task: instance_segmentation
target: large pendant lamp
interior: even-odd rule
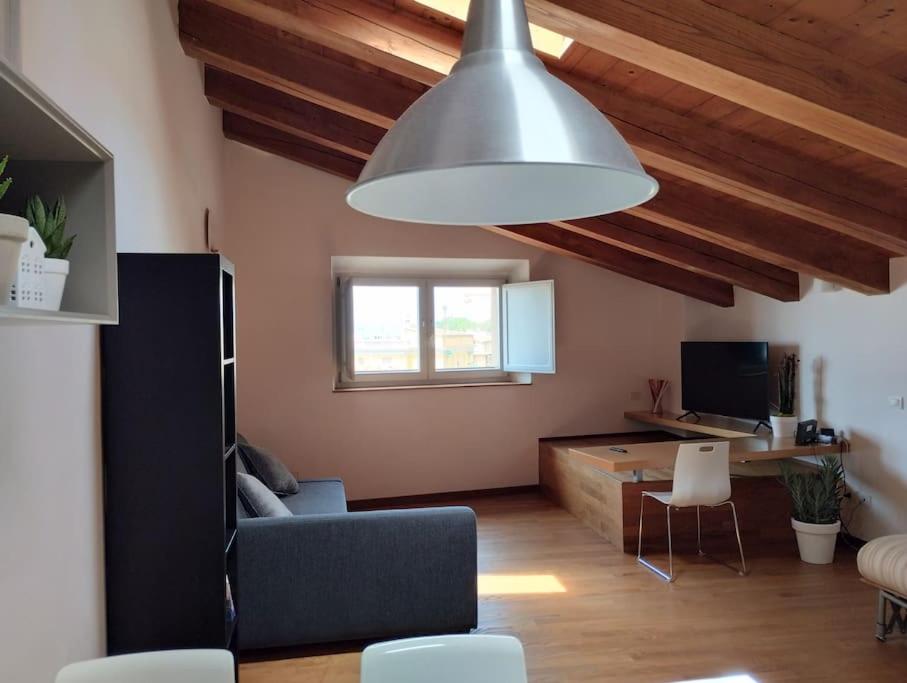
[[[461,57],[448,77],[426,93],[405,112],[378,145],[356,183],[347,192],[348,205],[367,214],[396,220],[449,225],[502,225],[563,220],[616,212],[645,202],[656,194],[659,184],[649,176],[613,125],[579,93],[548,73],[532,49],[524,0],[471,0]]]

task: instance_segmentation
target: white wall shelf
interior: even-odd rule
[[[7,174],[13,177],[12,186],[0,203],[0,212],[22,215],[28,197],[36,193],[50,204],[63,195],[67,206],[67,234],[78,234],[70,255],[70,271],[60,311],[46,311],[0,305],[0,324],[15,321],[108,324],[117,322],[117,294],[113,156],[33,84],[14,68],[0,60],[0,155],[9,154]]]

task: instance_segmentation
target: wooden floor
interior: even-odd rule
[[[637,565],[634,558],[617,551],[573,517],[535,494],[466,501],[479,515],[479,574],[547,577],[536,582],[541,589],[560,581],[564,592],[480,596],[479,631],[517,635],[525,646],[530,683],[573,681],[670,682],[744,674],[761,683],[841,680],[879,683],[907,681],[907,638],[895,635],[885,645],[874,640],[875,591],[859,582],[853,553],[840,553],[834,565],[821,567],[803,564],[795,557],[752,557],[752,574],[744,579],[722,566],[688,554],[679,562],[677,583],[668,586]],[[359,653],[333,655],[244,664],[241,669],[242,683],[358,683]]]

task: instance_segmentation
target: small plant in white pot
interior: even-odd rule
[[[28,233],[28,223],[23,217],[0,213],[0,305],[4,305],[8,298],[11,286],[15,281],[18,270],[21,248],[27,239]],[[0,200],[5,195],[12,182],[12,178],[8,177],[0,181]],[[0,162],[0,177],[5,172],[8,156],[4,156]]]
[[[838,456],[826,455],[819,462],[816,471],[804,472],[795,470],[793,465],[785,461],[780,464],[784,484],[791,495],[793,506],[792,526],[795,531],[801,560],[813,564],[828,564],[833,561],[837,535],[841,528],[840,514],[845,492],[844,469]]]
[[[784,354],[779,369],[779,393],[778,414],[770,416],[771,426],[774,436],[789,437],[795,436],[798,422],[798,418],[795,413],[797,366],[799,362],[796,354]]]
[[[52,210],[39,196],[35,195],[28,202],[26,208],[26,220],[37,230],[45,244],[46,248],[44,269],[45,303],[43,307],[47,310],[60,310],[61,303],[66,280],[69,273],[69,264],[68,257],[75,239],[75,235],[67,237],[64,232],[67,217],[65,203],[62,197],[58,198]]]

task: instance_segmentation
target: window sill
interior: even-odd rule
[[[500,381],[478,382],[470,382],[439,384],[430,384],[387,386],[333,387],[333,393],[369,392],[382,391],[416,390],[435,389],[478,387],[505,386],[531,386],[532,382],[531,381]]]

